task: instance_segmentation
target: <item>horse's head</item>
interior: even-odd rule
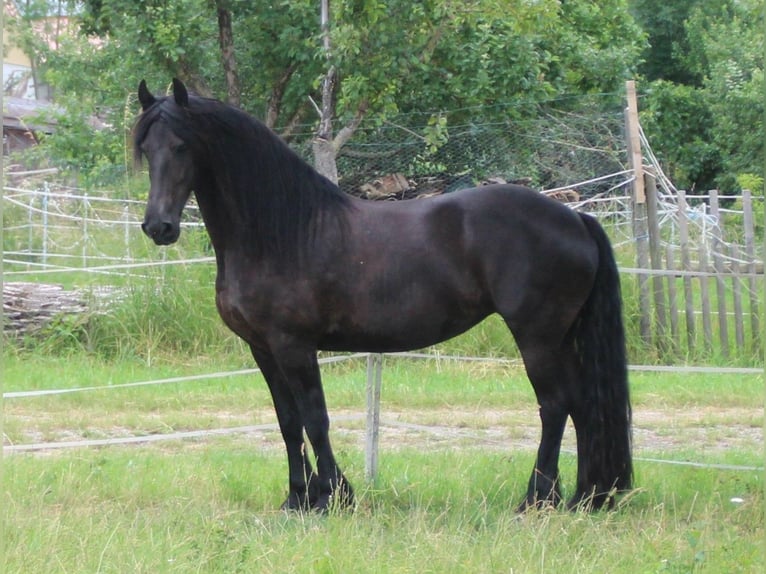
[[[157,245],[167,245],[175,242],[179,238],[181,213],[192,191],[196,175],[195,163],[191,154],[190,146],[170,125],[168,118],[175,116],[189,106],[189,97],[185,87],[179,80],[173,79],[173,98],[155,98],[148,90],[144,80],[139,85],[138,96],[144,113],[139,120],[135,134],[135,143],[137,154],[146,158],[149,166],[150,188],[142,229]]]

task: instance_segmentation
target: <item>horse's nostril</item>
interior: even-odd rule
[[[178,228],[171,221],[162,221],[154,220],[152,221],[144,221],[141,225],[142,231],[158,245],[166,245],[174,242],[178,237]]]

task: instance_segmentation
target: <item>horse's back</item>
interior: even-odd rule
[[[432,220],[435,227],[443,225],[454,228],[456,219],[460,220],[460,238],[468,256],[486,259],[498,258],[505,261],[505,267],[513,267],[514,272],[521,273],[526,269],[546,269],[556,263],[565,268],[581,265],[592,270],[597,262],[597,250],[592,238],[580,215],[565,205],[529,188],[508,184],[502,184],[476,188],[442,196],[442,202],[434,202]]]

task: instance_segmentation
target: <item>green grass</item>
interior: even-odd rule
[[[752,466],[763,466],[763,380],[762,376],[631,373],[636,421],[636,491],[622,500],[619,510],[591,515],[559,511],[517,516],[512,509],[523,495],[533,460],[538,424],[533,392],[519,366],[387,359],[383,371],[383,418],[448,427],[457,434],[404,432],[383,426],[379,477],[373,485],[364,485],[362,421],[334,421],[332,435],[338,458],[358,491],[358,510],[325,517],[284,514],[277,509],[287,492],[286,465],[278,432],[165,441],[148,445],[5,454],[2,516],[6,529],[5,573],[86,572],[392,572],[605,572],[616,573],[759,572],[763,562],[764,515],[763,472],[679,466],[641,460],[647,458]],[[266,388],[259,375],[5,401],[5,433],[13,443],[148,434],[269,422],[275,420]],[[21,353],[5,357],[5,391],[102,385],[252,366],[246,357],[229,366],[228,357],[164,359],[152,365],[126,358],[106,361],[86,355],[55,357]],[[326,366],[323,371],[331,415],[363,411],[365,400],[365,364],[361,361]],[[564,490],[571,489],[576,470],[570,434],[561,461]]]
[[[161,452],[148,448],[83,451],[55,457],[11,457],[7,462],[4,512],[8,527],[6,572],[435,572],[757,572],[761,564],[760,545],[763,535],[762,478],[751,474],[641,466],[639,475],[645,487],[616,511],[590,515],[548,511],[519,517],[511,509],[523,488],[531,457],[464,452],[426,453],[416,450],[385,454],[381,476],[374,487],[359,487],[358,510],[328,517],[287,515],[275,510],[284,493],[282,458],[221,440],[195,448],[173,444]],[[349,466],[352,472],[361,465],[357,452]]]

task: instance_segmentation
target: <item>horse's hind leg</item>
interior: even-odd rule
[[[520,512],[532,507],[557,506],[562,500],[559,482],[559,472],[558,463],[562,439],[569,412],[571,390],[575,387],[577,374],[574,350],[568,345],[553,346],[542,341],[520,341],[519,346],[526,368],[528,376],[536,394],[542,426],[542,431],[535,464],[528,485],[526,496],[518,508]]]

